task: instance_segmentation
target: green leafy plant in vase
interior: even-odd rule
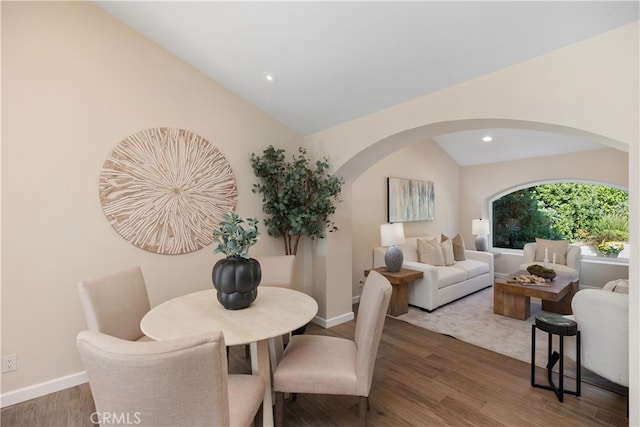
[[[307,153],[305,149],[300,147],[297,155],[292,156],[291,160],[287,160],[283,149],[279,149],[269,146],[261,155],[251,154],[251,163],[255,176],[261,180],[253,186],[253,192],[262,195],[262,207],[267,216],[264,222],[270,236],[283,239],[286,255],[296,255],[299,242],[304,235],[312,239],[324,237],[324,231],[337,231],[337,227],[331,218],[335,211],[344,182],[343,178],[329,174],[330,167],[327,158],[316,160],[314,164],[306,157]]]
[[[261,279],[261,270],[259,262],[249,256],[249,249],[257,242],[259,233],[257,226],[258,220],[254,218],[243,219],[234,212],[224,213],[218,228],[213,231],[214,241],[217,245],[213,253],[224,253],[226,257],[216,262],[212,270],[212,279],[213,285],[217,292],[217,299],[226,309],[235,310],[246,308],[257,298],[257,289]]]

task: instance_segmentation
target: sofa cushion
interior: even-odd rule
[[[536,251],[534,261],[539,262],[543,262],[545,257],[545,251],[546,249],[549,263],[553,262],[553,255],[556,255],[555,264],[566,265],[566,255],[568,248],[568,240],[549,240],[536,238]]]
[[[419,262],[436,266],[445,266],[442,250],[440,244],[437,239],[417,238],[417,246],[418,258]]]
[[[458,268],[443,266],[437,266],[438,274],[438,288],[441,289],[451,285],[457,284],[464,281],[467,277],[467,273],[463,270]]]
[[[451,239],[453,245],[454,261],[462,261],[466,259],[465,252],[465,248],[464,241],[461,235],[459,233]],[[450,238],[443,234],[441,236],[441,242],[443,242]]]
[[[470,259],[465,260],[456,262],[452,267],[458,269],[464,270],[466,273],[466,278],[468,279],[488,273],[490,271],[488,263]]]

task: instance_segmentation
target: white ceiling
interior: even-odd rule
[[[342,2],[332,1],[262,2],[176,1],[95,1],[97,5],[302,135],[307,135],[546,53],[639,19],[639,1],[531,1],[482,1]],[[466,165],[602,147],[582,140],[562,138],[556,135],[518,130],[497,129],[461,132],[440,137],[436,140],[459,164]],[[494,144],[481,144],[478,139],[487,132],[495,135]],[[264,73],[274,73],[276,83],[266,83]]]

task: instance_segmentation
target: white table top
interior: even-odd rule
[[[316,315],[318,308],[316,301],[304,293],[290,289],[273,287],[259,287],[256,300],[247,308],[239,310],[226,310],[217,300],[215,288],[174,298],[151,309],[141,320],[141,329],[146,335],[155,340],[163,340],[177,338],[214,330],[223,331],[225,342],[227,346],[246,344],[284,335],[306,324]]]

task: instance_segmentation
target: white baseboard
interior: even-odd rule
[[[340,316],[329,319],[324,319],[317,316],[312,319],[313,323],[317,324],[325,328],[329,328],[349,321],[354,319],[355,317],[353,312],[349,312]]]
[[[27,401],[39,397],[75,386],[88,382],[88,378],[85,371],[81,372],[42,383],[20,389],[0,395],[0,407],[2,408]]]

